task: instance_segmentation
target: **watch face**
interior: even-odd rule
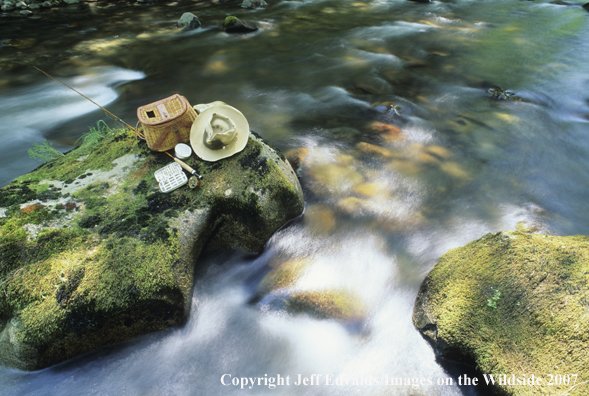
[[[200,180],[196,177],[191,177],[188,183],[190,188],[195,188],[199,186],[200,184]]]

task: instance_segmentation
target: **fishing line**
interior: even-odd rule
[[[94,104],[106,112],[109,116],[113,117],[115,121],[120,122],[130,128],[137,133],[140,137],[145,138],[144,135],[139,132],[139,129],[132,126],[127,123],[119,117],[114,114],[105,108],[83,94],[60,80],[52,76],[48,73],[42,70],[35,66],[31,66],[34,68],[44,74],[51,79],[56,81],[62,84],[68,88],[72,90],[81,96]]]

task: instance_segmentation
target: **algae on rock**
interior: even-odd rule
[[[463,247],[450,250],[437,263],[423,282],[416,300],[413,316],[413,324],[432,344],[437,353],[443,357],[472,364],[483,374],[505,375],[509,378],[528,378],[533,374],[544,379],[540,386],[524,386],[496,385],[495,389],[499,394],[514,395],[585,395],[589,390],[589,251],[589,236],[571,236],[561,237],[519,232],[500,232],[487,235]],[[562,379],[566,373],[571,381],[564,385]],[[558,374],[562,381],[554,381]],[[574,388],[572,375],[576,375]],[[551,374],[553,384],[549,385]]]
[[[44,368],[98,347],[185,323],[191,306],[194,270],[200,252],[238,248],[258,253],[274,232],[303,211],[302,191],[294,172],[281,155],[252,134],[244,151],[222,161],[207,164],[194,157],[186,161],[204,175],[201,188],[193,190],[185,187],[166,194],[160,192],[153,172],[171,162],[166,154],[152,152],[128,130],[110,131],[97,145],[83,145],[19,178],[0,190],[0,314],[0,364],[25,370]]]

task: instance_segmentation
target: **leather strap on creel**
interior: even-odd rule
[[[142,127],[141,121],[138,121],[136,125],[135,132],[137,137],[142,140],[146,140],[145,136],[139,131],[140,127],[141,125]]]
[[[190,129],[192,125],[192,122],[186,121],[178,121],[171,125],[166,127],[160,136],[154,144],[150,148],[151,150],[158,151],[161,146],[168,136],[171,131],[174,133],[175,137],[177,143],[182,143],[183,141],[182,137],[178,129],[181,128],[185,128]]]

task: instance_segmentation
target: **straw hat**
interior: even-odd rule
[[[243,150],[248,142],[249,136],[249,125],[243,114],[235,108],[220,102],[214,102],[213,106],[204,109],[198,116],[192,125],[190,137],[190,142],[195,154],[203,160],[211,162],[217,161],[231,156]]]

